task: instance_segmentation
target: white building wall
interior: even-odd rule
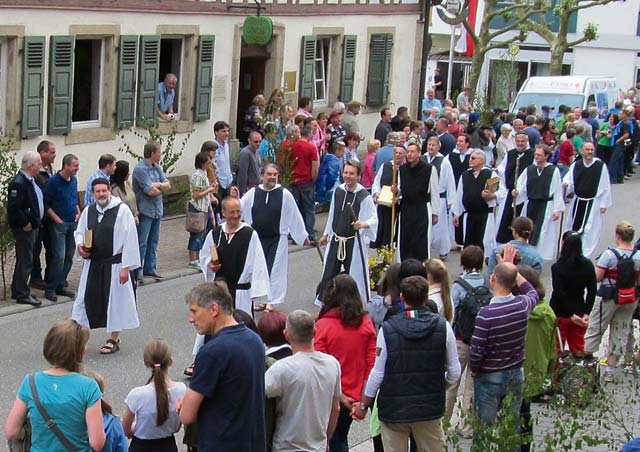
[[[216,100],[220,97],[213,93],[211,120],[194,124],[194,129],[184,154],[174,174],[187,174],[192,171],[194,155],[199,151],[202,142],[213,138],[213,122],[220,120],[228,121],[237,114],[231,110],[231,104],[237,93],[232,91],[234,36],[235,26],[243,22],[245,16],[202,16],[185,14],[177,15],[150,13],[128,13],[93,11],[75,11],[28,9],[2,9],[1,25],[25,25],[25,36],[47,36],[46,43],[48,49],[50,35],[69,35],[69,25],[119,25],[121,35],[157,34],[157,25],[198,25],[200,34],[212,34],[216,36],[214,59],[214,77],[227,76],[226,92],[223,100]],[[326,16],[301,17],[291,16],[272,16],[274,23],[285,27],[284,71],[297,71],[299,84],[300,55],[302,36],[312,34],[313,27],[343,27],[345,33],[358,35],[354,91],[354,99],[365,103],[369,48],[368,33],[371,27],[392,28],[395,35],[392,57],[389,105],[395,110],[398,106],[412,106],[411,92],[416,46],[417,14],[400,15]],[[119,136],[116,140],[72,145],[65,145],[65,136],[43,136],[23,140],[20,151],[33,150],[42,139],[54,142],[58,155],[55,167],[59,168],[63,154],[75,153],[80,159],[79,186],[82,191],[90,174],[96,170],[99,154],[112,153],[119,159],[126,159],[135,164],[132,158],[117,150],[124,142]],[[367,139],[372,138],[375,127],[380,118],[379,107],[364,109],[360,119],[361,130]],[[141,155],[143,140],[125,132],[125,138]],[[177,147],[185,134],[179,134],[176,143]],[[45,100],[44,125],[45,132],[47,113]],[[47,99],[47,83],[45,83],[45,99]],[[45,72],[48,81],[48,67]],[[340,80],[331,81],[339,84]]]

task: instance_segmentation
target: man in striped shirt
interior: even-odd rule
[[[481,423],[488,426],[494,422],[501,408],[508,410],[515,417],[516,425],[519,418],[519,412],[522,400],[524,376],[522,367],[524,360],[525,341],[528,317],[538,301],[538,295],[535,289],[517,270],[513,262],[516,252],[515,248],[508,244],[505,248],[504,256],[491,275],[490,281],[494,296],[489,305],[482,307],[478,314],[471,343],[470,356],[470,369],[474,377],[475,409]],[[512,399],[509,407],[502,407],[503,399],[511,393]],[[514,289],[519,295],[511,294]]]

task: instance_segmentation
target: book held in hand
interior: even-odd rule
[[[487,190],[493,193],[497,192],[499,188],[500,178],[498,177],[494,177],[488,179],[485,184],[485,190]]]
[[[388,207],[392,206],[395,200],[390,186],[384,185],[386,186],[382,186],[381,190],[378,196],[377,203],[384,206]]]
[[[83,246],[88,249],[92,249],[93,233],[92,229],[88,229],[85,231],[84,238],[84,242]]]

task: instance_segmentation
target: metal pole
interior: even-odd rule
[[[455,45],[455,29],[454,25],[451,25],[451,34],[450,41],[449,58],[447,76],[446,99],[450,99],[451,93],[451,89],[453,70],[454,49]]]
[[[424,9],[422,17],[423,21],[423,36],[422,51],[419,90],[419,95],[417,101],[418,108],[417,109],[417,118],[421,118],[422,114],[422,100],[426,93],[427,71],[428,56],[432,46],[432,40],[429,33],[430,13],[432,0],[422,0],[423,2]]]

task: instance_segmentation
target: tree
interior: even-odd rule
[[[537,21],[535,17],[527,17],[523,16],[522,12],[518,11],[518,17],[526,19],[525,25],[528,29],[537,34],[549,44],[551,53],[550,60],[550,75],[561,75],[564,55],[568,49],[576,46],[582,43],[597,39],[597,32],[598,28],[597,24],[592,23],[588,23],[582,32],[582,36],[572,41],[568,40],[567,36],[569,29],[569,24],[572,16],[581,10],[602,5],[621,0],[554,0],[552,5],[553,7],[553,14],[558,18],[558,27],[556,32],[552,28],[553,23],[543,19]]]
[[[475,96],[475,91],[477,87],[485,57],[490,50],[498,48],[505,48],[516,42],[522,42],[526,39],[528,30],[529,16],[545,12],[546,5],[544,0],[515,0],[511,3],[504,3],[498,0],[485,0],[484,8],[478,33],[474,29],[474,24],[470,24],[465,17],[462,24],[473,41],[475,46],[470,75],[469,85],[472,89],[472,96]],[[505,20],[505,24],[502,28],[496,29],[491,28],[493,20],[501,17]],[[514,35],[506,36],[509,32],[520,32]],[[468,7],[469,0],[465,0],[465,7]]]
[[[15,242],[12,230],[7,221],[8,190],[6,188],[17,173],[19,168],[16,158],[16,152],[11,150],[15,140],[10,136],[0,137],[0,187],[4,187],[0,191],[0,278],[2,282],[2,295],[1,299],[7,299],[7,279],[8,273],[13,263],[13,253]]]

